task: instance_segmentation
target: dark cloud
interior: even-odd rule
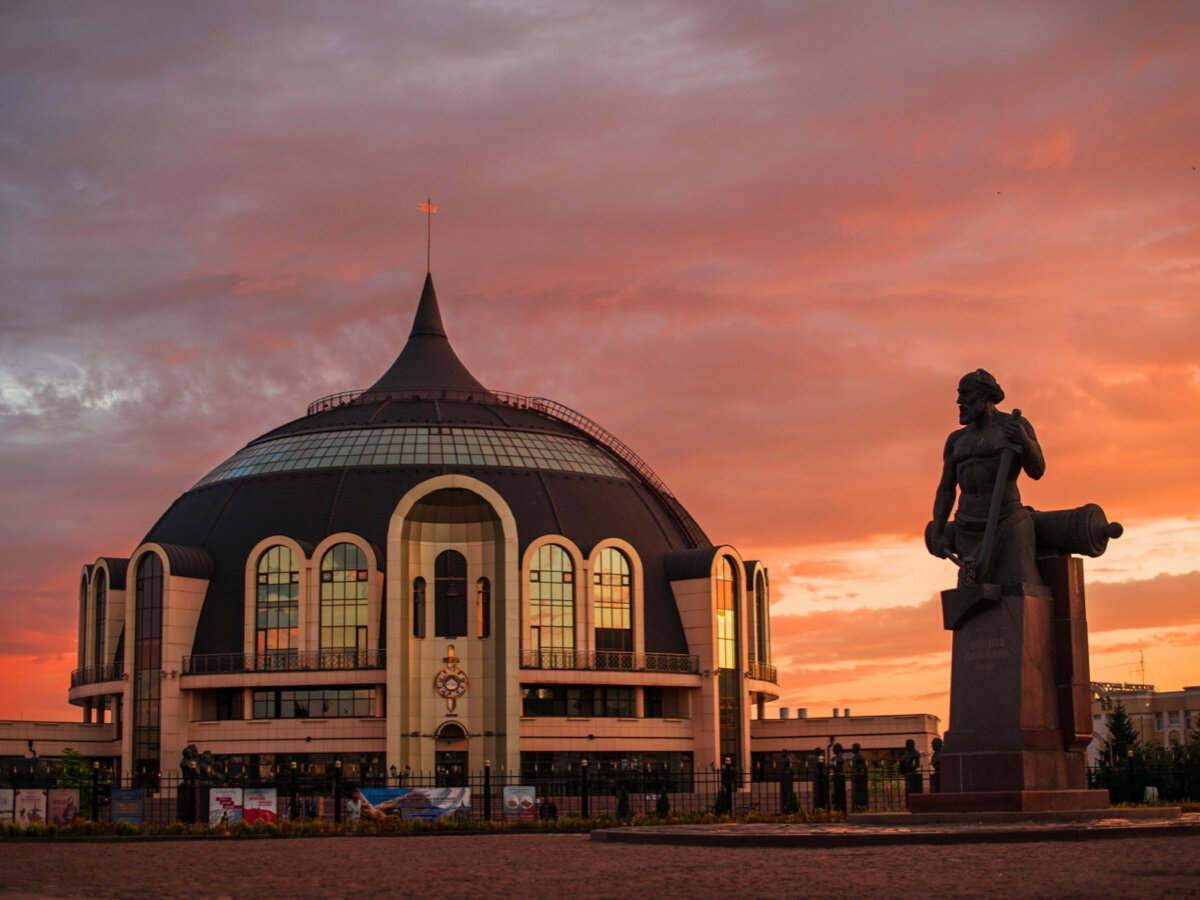
[[[253,436],[300,413],[315,396],[371,384],[402,345],[425,265],[425,225],[412,203],[434,195],[434,272],[456,350],[494,388],[552,397],[600,421],[646,458],[714,537],[746,550],[916,535],[927,517],[958,374],[984,364],[1040,429],[1051,470],[1026,498],[1049,509],[1096,499],[1122,518],[1200,515],[1196,276],[1200,252],[1191,169],[1200,133],[1200,12],[1188,6],[1107,4],[1086,15],[1069,6],[975,7],[950,14],[939,4],[857,10],[827,4],[531,3],[290,4],[288,14],[246,4],[5,4],[0,19],[0,385],[0,554],[10,589],[0,597],[4,617],[27,602],[18,586],[41,584],[47,640],[64,638],[47,623],[72,620],[77,566],[101,553],[125,553],[175,496]],[[858,644],[892,645],[867,622]]]

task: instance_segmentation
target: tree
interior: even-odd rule
[[[58,772],[55,786],[59,788],[78,789],[80,797],[81,808],[87,811],[93,819],[97,818],[93,804],[91,770],[82,754],[72,748],[63,748],[59,761]]]
[[[1119,760],[1125,758],[1131,750],[1136,750],[1139,743],[1139,737],[1123,705],[1119,702],[1107,717],[1108,738],[1104,743],[1104,753],[1109,763],[1114,764]]]

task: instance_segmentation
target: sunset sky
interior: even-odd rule
[[[414,204],[433,197],[433,274],[453,346],[487,387],[555,399],[603,424],[646,459],[710,535],[771,567],[774,652],[786,707],[947,716],[950,633],[942,630],[937,591],[954,585],[954,567],[926,555],[922,541],[961,373],[987,367],[1036,428],[1049,464],[1042,482],[1021,481],[1025,501],[1045,510],[1098,502],[1128,533],[1086,568],[1093,679],[1142,681],[1170,690],[1200,682],[1200,3],[1167,3],[433,2],[325,4],[10,2],[0,12],[0,718],[79,719],[65,700],[75,653],[79,567],[102,555],[127,556],[173,499],[252,438],[303,413],[311,399],[372,384],[405,342],[425,271],[425,220]]]

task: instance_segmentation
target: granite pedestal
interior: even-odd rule
[[[1108,791],[1086,790],[1084,753],[1091,734],[1089,679],[1081,560],[1073,557],[1054,557],[1040,563],[1046,585],[986,585],[943,593],[948,628],[953,627],[950,728],[945,739],[939,772],[940,793],[910,795],[911,812],[1035,811],[1101,809],[1108,805]]]

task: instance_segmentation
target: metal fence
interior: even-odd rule
[[[338,821],[360,788],[415,789],[470,788],[469,816],[475,820],[504,820],[504,787],[532,787],[540,805],[552,800],[558,817],[598,818],[618,815],[624,803],[630,816],[656,816],[664,809],[671,815],[717,814],[775,816],[797,811],[890,812],[907,810],[910,794],[939,790],[936,771],[902,774],[892,766],[871,767],[867,773],[828,773],[818,780],[803,770],[771,780],[752,780],[749,774],[728,768],[671,774],[644,772],[596,772],[581,766],[569,774],[536,775],[486,770],[479,772],[408,772],[392,776],[347,778],[334,766],[318,774],[282,771],[271,778],[239,778],[221,782],[223,787],[273,787],[276,791],[280,818]],[[113,788],[141,788],[144,823],[207,820],[207,784],[186,782],[176,773],[121,777],[99,768],[92,770],[90,784],[81,785],[83,810],[98,812],[101,819],[110,819]],[[1089,787],[1109,788],[1113,803],[1132,801],[1132,790],[1144,787],[1140,778],[1106,785],[1103,768],[1088,770]],[[9,771],[0,773],[0,786],[18,788],[53,788],[56,780]],[[1163,800],[1198,799],[1200,786],[1183,774],[1177,775],[1175,784],[1186,785],[1189,793],[1183,796],[1160,796]]]
[[[276,789],[279,818],[337,821],[360,788],[422,789],[462,787],[470,788],[469,817],[475,820],[504,820],[504,787],[532,786],[539,804],[552,800],[558,817],[616,817],[625,802],[630,816],[655,816],[664,808],[671,815],[716,813],[740,816],[749,814],[772,816],[799,811],[904,811],[910,791],[931,789],[929,773],[905,777],[886,769],[874,769],[857,782],[852,774],[834,775],[819,783],[799,775],[792,780],[752,781],[748,773],[725,769],[677,774],[593,772],[580,766],[575,773],[544,776],[487,770],[472,773],[414,772],[382,777],[343,778],[336,767],[318,775],[282,772],[270,779],[244,778],[227,780],[218,785],[184,781],[177,773],[117,777],[107,770],[93,770],[90,783],[82,786],[84,811],[97,810],[100,819],[111,819],[113,789],[141,789],[143,823],[165,824],[177,821],[206,821],[208,814],[207,788],[219,786],[240,788],[269,787]],[[56,786],[52,779],[17,778],[10,786],[21,788],[47,788]]]

